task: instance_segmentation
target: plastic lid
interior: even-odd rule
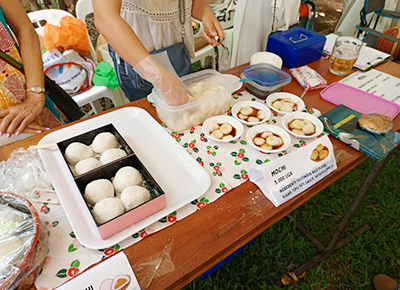
[[[252,65],[242,68],[242,76],[249,79],[249,81],[253,81],[262,86],[267,87],[274,87],[278,85],[288,84],[291,80],[291,75],[280,69],[272,65],[265,63],[260,63],[258,64]]]

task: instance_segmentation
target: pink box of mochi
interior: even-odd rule
[[[80,197],[82,201],[86,206],[96,225],[101,238],[105,239],[122,230],[141,220],[166,207],[166,200],[164,192],[133,151],[112,124],[110,124],[57,143],[57,144],[67,164],[66,150],[69,145],[74,142],[79,142],[91,147],[94,137],[103,132],[108,132],[114,135],[120,145],[120,149],[124,150],[127,155],[100,166],[81,174],[76,173],[73,166],[69,165],[76,185],[81,193]],[[85,190],[88,184],[99,179],[106,179],[112,183],[117,171],[125,167],[133,167],[138,170],[143,180],[141,186],[147,189],[150,194],[150,199],[114,217],[105,221],[101,221],[97,220],[93,211],[95,204],[89,202],[90,199],[85,195]],[[118,199],[121,194],[115,190],[113,198]],[[95,158],[100,159],[99,153]]]

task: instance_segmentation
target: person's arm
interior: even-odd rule
[[[218,36],[221,42],[225,39],[223,30],[219,22],[211,8],[205,0],[193,0],[192,11],[192,17],[201,21],[203,25],[203,36],[206,41],[211,45],[216,46],[220,44],[215,39],[216,36]]]
[[[43,65],[40,50],[39,39],[24,9],[18,0],[0,0],[0,5],[7,23],[15,35],[18,43],[24,68],[27,88],[37,86],[44,87],[44,82]],[[0,135],[5,134],[18,134],[25,131],[25,128],[31,124],[39,116],[43,109],[45,100],[45,93],[26,92],[23,102],[19,104],[0,111],[0,118],[2,118],[0,126]]]
[[[159,89],[167,103],[176,106],[181,105],[188,102],[187,90],[182,81],[173,75],[153,58],[143,45],[135,33],[126,21],[120,16],[121,0],[92,0],[96,26],[107,41],[119,55],[137,71],[141,75]]]

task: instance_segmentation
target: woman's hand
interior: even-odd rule
[[[223,30],[219,22],[211,9],[206,9],[201,20],[203,25],[203,37],[207,42],[215,47],[216,46],[217,46],[225,39]],[[216,41],[215,38],[217,35],[220,40],[220,42]]]
[[[39,130],[45,130],[46,128],[40,126],[40,128],[35,125],[35,126],[30,129],[32,123],[41,113],[44,106],[45,94],[38,94],[31,92],[27,92],[27,96],[23,102],[0,111],[1,124],[0,125],[0,136],[6,133],[9,137],[11,133],[12,134],[18,135],[23,132],[27,133],[25,129],[29,129],[29,134],[30,133],[35,133]],[[34,130],[35,132],[31,131]]]

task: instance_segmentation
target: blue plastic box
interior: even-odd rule
[[[302,66],[314,61],[320,59],[326,39],[326,37],[312,31],[299,27],[295,27],[284,31],[275,33],[269,35],[266,51],[274,53],[280,56],[283,61],[283,65],[287,68],[293,68]]]

